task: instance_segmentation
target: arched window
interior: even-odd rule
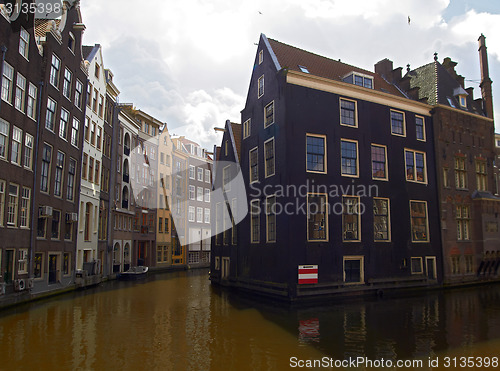
[[[129,182],[129,166],[128,159],[125,159],[123,166],[123,181],[127,183]]]
[[[129,156],[130,152],[130,135],[127,133],[125,133],[124,140],[124,154],[127,156]]]
[[[122,208],[127,209],[128,209],[128,205],[129,193],[128,188],[129,187],[125,186],[122,191]]]

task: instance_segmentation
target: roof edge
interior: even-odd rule
[[[261,36],[262,39],[271,56],[271,58],[274,64],[277,71],[281,71],[281,67],[278,60],[276,55],[273,50],[265,34],[262,33]]]

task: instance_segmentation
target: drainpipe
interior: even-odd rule
[[[35,238],[35,218],[37,211],[36,207],[37,183],[38,155],[40,135],[40,121],[41,111],[42,95],[42,91],[44,84],[41,80],[38,85],[37,120],[37,129],[36,133],[34,153],[33,164],[33,187],[31,205],[31,223],[30,227],[31,237],[31,241],[29,253],[29,278],[34,278],[34,262]]]
[[[4,64],[5,60],[5,55],[8,49],[5,45],[2,45],[0,48],[0,50],[2,54],[2,63],[1,61],[0,71],[2,74],[1,76],[3,76],[3,69]],[[2,99],[0,97],[0,113],[1,111],[1,103]],[[0,85],[0,95],[1,97],[1,93],[2,87],[0,83]]]

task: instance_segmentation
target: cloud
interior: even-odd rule
[[[81,4],[83,20],[87,27],[83,38],[86,44],[102,43],[105,67],[111,69],[115,75],[115,83],[121,91],[120,102],[133,102],[139,108],[168,124],[169,129],[177,134],[183,134],[211,150],[214,144],[220,144],[221,135],[213,132],[213,126],[223,126],[226,119],[238,122],[244,105],[256,49],[255,45],[261,32],[272,38],[316,53],[370,70],[376,62],[384,58],[393,59],[395,67],[410,64],[412,68],[431,62],[434,52],[438,52],[440,60],[447,56],[460,63],[457,68],[467,79],[476,80],[479,75],[479,64],[477,52],[477,39],[481,33],[486,34],[492,79],[500,73],[500,15],[475,11],[474,4],[460,13],[450,13],[450,0],[350,0],[291,0],[287,1],[257,0],[250,2],[186,0],[182,2],[148,0],[146,6],[140,8],[132,0],[112,1],[87,0]],[[500,96],[500,77],[494,86],[494,96]],[[411,25],[406,21],[411,16]]]

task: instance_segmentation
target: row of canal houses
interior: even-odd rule
[[[481,98],[474,99],[473,88],[464,87],[464,78],[455,72],[456,63],[449,58],[440,63],[435,53],[433,62],[415,69],[408,67],[405,74],[388,59],[376,63],[372,72],[314,54],[269,38],[262,34],[259,41],[245,106],[241,112],[241,124],[226,122],[221,146],[215,148],[214,189],[222,189],[225,196],[213,204],[211,279],[214,283],[290,301],[342,294],[381,294],[396,289],[424,288],[467,284],[498,279],[500,256],[498,165],[494,131],[492,93],[484,35],[479,36],[479,55],[481,78]]]
[[[21,9],[35,1],[19,1],[0,4],[0,41],[2,78],[0,108],[0,304],[9,304],[64,290],[98,283],[136,265],[145,265],[153,269],[163,269],[208,266],[210,257],[210,239],[202,243],[201,233],[210,234],[210,196],[205,194],[211,190],[211,158],[208,152],[184,137],[170,136],[166,124],[129,104],[119,103],[119,91],[114,82],[111,70],[104,67],[101,45],[84,46],[81,39],[85,28],[81,18],[79,1],[62,1],[61,13],[56,19],[39,18]],[[202,210],[203,218],[187,219],[192,206]],[[188,192],[194,186],[203,198],[189,198]],[[202,180],[192,177],[192,170],[203,173]]]

